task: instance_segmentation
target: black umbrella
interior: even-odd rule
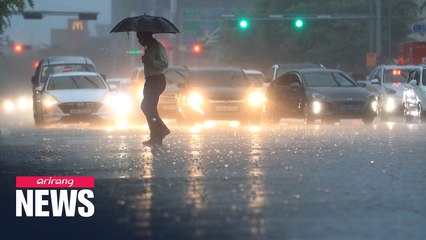
[[[122,20],[112,29],[110,33],[115,32],[126,32],[133,31],[138,32],[161,33],[178,33],[180,32],[174,24],[167,19],[163,17],[156,16],[152,16],[144,14],[144,15],[133,17],[129,17]]]

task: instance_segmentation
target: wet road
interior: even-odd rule
[[[94,239],[423,239],[426,235],[426,189],[425,185],[426,169],[425,147],[426,125],[395,123],[378,123],[367,127],[360,122],[347,120],[338,125],[302,125],[300,121],[281,122],[280,126],[265,126],[261,128],[234,128],[222,123],[215,127],[192,128],[171,126],[172,132],[161,147],[145,147],[140,143],[149,136],[146,127],[121,130],[78,127],[44,129],[24,128],[2,128],[0,142],[0,177],[3,233],[15,234],[14,240],[25,237],[51,239],[55,237]],[[15,218],[15,179],[16,175],[79,175],[95,177],[95,215],[90,218]]]

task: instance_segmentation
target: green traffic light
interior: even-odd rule
[[[298,28],[302,28],[304,25],[304,21],[301,19],[299,18],[295,20],[294,23],[295,27]]]
[[[238,23],[238,27],[243,30],[248,29],[249,25],[249,21],[246,19],[240,19]]]

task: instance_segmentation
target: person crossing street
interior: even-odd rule
[[[150,132],[150,139],[142,143],[145,145],[161,145],[163,140],[171,132],[159,115],[157,107],[160,95],[164,92],[166,85],[165,72],[168,66],[168,61],[166,51],[163,45],[154,38],[151,33],[143,32],[137,32],[138,42],[145,48],[145,52],[142,58],[142,62],[144,65],[145,83],[143,91],[144,98],[141,103],[141,109],[146,117]]]

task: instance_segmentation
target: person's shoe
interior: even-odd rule
[[[168,135],[170,134],[170,130],[168,128],[164,128],[161,132],[161,139],[163,139]]]
[[[162,139],[160,138],[151,138],[148,140],[143,142],[143,145],[149,146],[158,145],[162,145]]]

